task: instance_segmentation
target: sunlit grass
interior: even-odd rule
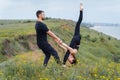
[[[30,52],[26,54],[27,53],[23,53],[21,54],[16,56],[16,57],[9,61],[4,63],[3,66],[1,63],[0,68],[0,77],[1,79],[14,80],[14,79],[21,80],[83,80],[81,79],[85,80],[87,79],[92,80],[96,79],[103,80],[119,80],[120,76],[120,64],[118,63],[111,62],[107,62],[107,60],[106,59],[102,59],[102,61],[96,63],[90,64],[85,64],[84,62],[80,61],[79,60],[78,64],[70,67],[64,68],[61,66],[56,64],[53,58],[51,59],[47,68],[44,68],[42,65],[43,59],[43,55],[42,53],[38,51],[37,53]]]

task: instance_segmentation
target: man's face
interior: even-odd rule
[[[45,18],[45,13],[43,12],[40,14],[42,19],[43,21]]]

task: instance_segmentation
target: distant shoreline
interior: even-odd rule
[[[112,26],[94,26],[89,28],[97,31],[100,32],[101,32],[105,34],[115,38],[119,40],[120,40],[120,30],[119,32],[120,28],[120,27]]]

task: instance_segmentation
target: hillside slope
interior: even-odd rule
[[[75,66],[65,69],[57,65],[56,64],[52,58],[49,63],[48,68],[44,72],[44,68],[42,68],[43,55],[41,50],[39,50],[36,44],[36,39],[34,27],[35,21],[26,20],[24,21],[19,21],[21,20],[15,21],[2,21],[4,20],[0,21],[0,58],[1,56],[0,61],[2,62],[0,65],[0,73],[1,77],[0,78],[4,80],[4,78],[11,80],[17,79],[20,80],[21,77],[22,79],[23,80],[31,80],[58,80],[79,80],[84,79],[82,80],[90,79],[88,80],[99,79],[107,79],[116,80],[120,78],[120,71],[118,67],[120,67],[119,59],[120,53],[120,41],[116,39],[99,32],[92,30],[87,27],[83,26],[81,27],[81,31],[82,39],[80,48],[77,55],[76,56],[78,60],[78,64]],[[69,20],[51,19],[47,19],[45,22],[52,31],[58,36],[66,43],[69,44],[74,32],[74,30],[75,22]],[[60,48],[57,44],[53,42],[53,40],[49,37],[48,39],[50,44],[57,50],[61,58],[62,60],[64,55],[64,50]],[[20,54],[20,53],[24,53],[25,54]],[[7,55],[7,60],[6,58]],[[14,56],[16,57],[11,57]]]

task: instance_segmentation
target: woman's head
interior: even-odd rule
[[[77,62],[76,58],[74,58],[76,57],[70,54],[68,58],[68,61],[72,64],[76,64]]]

